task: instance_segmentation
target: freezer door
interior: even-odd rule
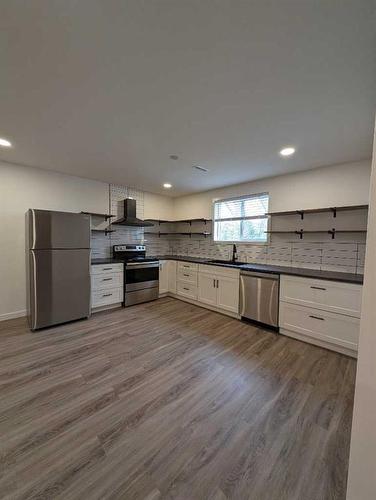
[[[29,249],[59,249],[90,248],[90,215],[32,209],[28,213],[29,237]]]
[[[30,325],[32,330],[90,316],[90,250],[30,250]]]

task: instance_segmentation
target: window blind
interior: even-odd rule
[[[266,214],[268,210],[269,198],[268,192],[235,198],[218,200],[214,201],[214,239],[217,241],[232,241],[267,242],[267,236],[266,232],[268,220]]]

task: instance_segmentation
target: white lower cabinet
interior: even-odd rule
[[[198,274],[196,269],[196,271],[190,271],[179,269],[177,273],[177,280],[187,282],[192,284],[197,285],[197,278]]]
[[[169,292],[172,293],[176,293],[176,261],[168,260],[161,260],[159,266],[159,294],[161,295]]]
[[[123,271],[123,263],[114,263],[116,264],[96,265],[91,265],[91,308],[99,310],[110,307],[123,302],[123,282],[124,278]]]
[[[177,273],[177,262],[169,259],[168,264],[168,291],[171,293],[176,293]]]
[[[123,272],[118,273],[110,273],[96,274],[92,275],[91,281],[93,290],[100,290],[110,288],[123,288]]]
[[[284,275],[281,277],[280,286],[280,295],[281,301],[285,302],[294,303],[298,305],[316,308],[360,318],[361,304],[362,286],[358,284],[354,284],[348,283]]]
[[[279,323],[281,333],[356,357],[358,347],[362,285],[299,277],[285,276],[281,275]]]
[[[198,264],[182,261],[178,261],[176,269],[176,294],[192,300],[197,300],[198,288],[197,289],[198,273]]]
[[[223,277],[218,276],[217,281],[217,307],[236,313],[240,312],[239,311],[239,277],[235,278]]]
[[[168,275],[168,265],[169,261],[165,260],[160,260],[159,263],[159,295],[164,294],[168,292],[168,282],[169,284]]]
[[[216,266],[200,265],[199,267],[198,282],[198,300],[203,303],[231,312],[238,314],[239,308],[239,270],[235,269]]]
[[[170,266],[168,273],[168,279],[169,283],[168,288],[169,292],[200,305],[223,311],[232,315],[238,315],[239,305],[239,270],[227,267],[205,265],[184,261],[168,261]]]
[[[319,310],[282,302],[280,310],[280,327],[287,330],[301,334],[310,338],[314,339],[355,351],[357,350],[359,333],[359,319],[344,315]]]
[[[199,273],[198,284],[198,300],[203,303],[213,306],[217,306],[217,294],[216,281],[215,277],[209,274],[203,273]]]
[[[123,292],[122,288],[115,288],[105,289],[98,291],[92,291],[92,307],[99,307],[107,305],[117,304],[123,302]]]
[[[197,286],[192,284],[179,281],[177,283],[177,294],[191,299],[196,301],[197,297]]]

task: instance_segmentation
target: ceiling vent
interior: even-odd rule
[[[209,170],[201,166],[197,165],[195,166],[193,166],[193,168],[199,171],[207,173],[208,171]]]

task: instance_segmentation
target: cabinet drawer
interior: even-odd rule
[[[359,318],[360,317],[362,286],[360,285],[330,281],[305,278],[285,276],[281,276],[280,287],[280,300],[282,301],[315,308],[338,313]]]
[[[180,270],[185,271],[189,270],[192,271],[197,271],[198,269],[198,265],[199,264],[190,262],[182,261],[178,261],[178,273]]]
[[[91,275],[91,284],[93,292],[94,291],[110,288],[118,287],[123,288],[123,273],[109,273]]]
[[[200,264],[199,267],[199,272],[201,273],[205,273],[212,274],[218,276],[223,276],[228,277],[235,278],[239,277],[240,273],[239,269],[225,267],[225,266],[208,265],[204,264]]]
[[[119,303],[123,301],[123,288],[112,288],[107,290],[95,291],[92,292],[92,307],[97,307],[112,304]]]
[[[356,318],[288,303],[280,302],[280,327],[315,339],[350,349],[356,351],[358,344],[360,320]]]
[[[178,281],[180,281],[197,285],[197,279],[198,275],[197,271],[192,271],[184,269],[185,270],[179,269],[177,277]]]
[[[94,265],[93,263],[91,266],[91,274],[93,275],[105,273],[118,273],[116,272],[122,273],[123,271],[123,264],[121,263],[116,263],[114,264]]]
[[[177,294],[180,295],[193,299],[197,299],[198,292],[197,287],[196,285],[191,284],[178,281],[177,284]]]

